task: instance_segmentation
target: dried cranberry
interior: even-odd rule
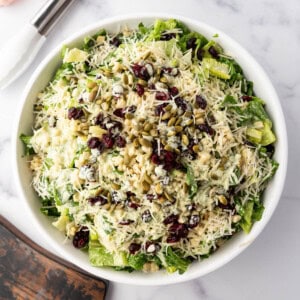
[[[219,53],[218,52],[214,46],[210,46],[212,47],[209,47],[208,51],[213,58],[218,58],[219,57]]]
[[[170,97],[169,93],[160,91],[157,91],[155,95],[156,100],[166,101],[166,100],[170,99]]]
[[[136,84],[136,90],[138,95],[141,96],[143,95],[145,91],[144,86],[140,84]]]
[[[161,104],[155,107],[155,114],[156,116],[160,116],[161,113],[162,115],[165,111],[164,109],[168,104],[166,103],[162,103],[164,104]]]
[[[195,49],[197,47],[196,43],[197,39],[194,37],[193,37],[189,39],[186,44],[186,48],[189,49]]]
[[[121,45],[121,41],[118,37],[114,37],[110,42],[110,44],[116,47],[119,47],[120,43]]]
[[[169,91],[172,97],[173,96],[174,97],[179,94],[179,92],[178,88],[174,86],[175,87],[171,87],[169,90]]]
[[[151,77],[148,71],[146,66],[138,65],[139,64],[135,64],[132,66],[132,70],[134,74],[137,78],[144,79],[142,80],[148,81],[150,78]]]
[[[176,37],[176,34],[174,33],[163,33],[160,38],[160,40],[164,41],[168,41],[171,40],[171,39]]]
[[[114,110],[113,113],[114,115],[121,118],[125,118],[125,110],[122,108],[118,108]]]
[[[168,230],[171,234],[180,237],[178,238],[183,238],[187,237],[188,233],[188,228],[186,224],[180,223],[173,223],[169,228]]]
[[[198,225],[200,221],[200,219],[199,215],[192,215],[189,220],[188,224],[189,228],[195,228],[197,225],[198,227]]]
[[[155,195],[153,194],[147,194],[146,196],[147,200],[149,200],[151,202],[155,199]]]
[[[73,246],[76,248],[82,248],[86,246],[89,240],[89,229],[88,231],[87,227],[83,227],[78,231],[76,232],[73,238]]]
[[[177,167],[178,164],[176,160],[177,156],[176,153],[170,151],[162,150],[160,151],[160,155],[158,155],[156,147],[154,146],[153,148],[154,152],[151,156],[151,159],[152,163],[160,165],[162,165],[165,170],[168,171],[169,171]]]
[[[210,126],[206,123],[202,124],[196,125],[196,128],[200,130],[202,132],[204,132],[212,136],[213,135],[215,134],[215,130]]]
[[[76,120],[82,117],[84,114],[83,110],[80,108],[72,107],[68,109],[68,119],[72,119]]]
[[[120,148],[124,148],[126,144],[126,142],[125,138],[119,135],[120,136],[117,136],[115,140],[116,146]]]
[[[188,107],[187,101],[180,97],[178,97],[174,100],[178,108],[180,108],[184,113],[187,109]]]
[[[152,163],[156,164],[160,164],[160,160],[158,154],[155,154],[155,153],[151,155],[151,159]]]
[[[102,205],[106,204],[108,202],[107,199],[101,196],[93,196],[95,197],[90,197],[87,199],[90,204],[93,205],[97,204]]]
[[[87,142],[87,146],[91,149],[95,149],[99,147],[101,143],[99,139],[100,138],[95,137],[91,137]]]
[[[204,109],[207,107],[207,103],[206,99],[202,96],[201,95],[197,95],[196,98],[196,104],[197,104],[199,108]]]
[[[203,59],[204,55],[204,50],[200,48],[197,50],[197,51],[196,55],[199,61],[200,60],[201,61]]]
[[[140,205],[130,200],[126,200],[125,203],[125,205],[129,207],[130,208],[137,210],[140,206]]]
[[[121,225],[128,225],[134,222],[133,220],[123,220],[118,223]]]
[[[167,243],[175,243],[179,241],[180,239],[181,238],[175,235],[169,235],[166,240]]]
[[[149,210],[145,210],[142,214],[141,216],[142,220],[142,221],[146,223],[151,221],[152,217],[152,216]]]
[[[112,136],[108,134],[103,134],[102,137],[102,142],[105,148],[110,149],[112,148],[114,144],[114,140]]]
[[[170,215],[163,220],[164,225],[172,224],[173,223],[177,223],[179,216],[174,214],[172,214]]]
[[[252,101],[253,97],[252,96],[244,95],[240,97],[242,98],[241,99],[245,102],[249,102]]]
[[[101,125],[103,125],[104,119],[104,115],[101,113],[100,113],[95,117],[94,122],[95,125],[100,125],[102,127]]]
[[[134,254],[141,249],[141,245],[136,243],[131,243],[129,246],[129,252],[130,254]]]

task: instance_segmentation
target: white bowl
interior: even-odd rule
[[[55,250],[71,262],[94,275],[118,282],[137,285],[162,285],[186,281],[206,274],[224,265],[248,247],[255,239],[266,225],[274,211],[280,198],[286,174],[288,150],[286,128],[283,114],[278,97],[272,85],[265,72],[249,53],[224,33],[217,29],[200,22],[179,16],[169,15],[143,15],[138,16],[124,16],[107,19],[94,24],[76,33],[50,52],[33,74],[26,87],[22,98],[13,140],[14,145],[13,156],[15,173],[21,196],[29,209],[33,224],[37,225],[43,236]],[[23,146],[19,139],[21,133],[30,134],[33,122],[33,104],[39,91],[43,89],[51,79],[55,71],[61,62],[60,53],[62,45],[77,46],[81,44],[84,37],[97,32],[101,27],[113,32],[117,32],[123,24],[135,27],[142,21],[146,25],[152,24],[156,18],[175,18],[184,22],[190,29],[200,32],[209,38],[218,33],[220,43],[227,53],[231,54],[242,67],[247,78],[253,81],[256,94],[266,101],[268,112],[274,122],[274,127],[277,137],[275,159],[281,164],[275,176],[269,184],[264,194],[265,210],[261,221],[255,223],[250,233],[246,235],[241,232],[237,234],[209,258],[201,262],[194,262],[183,275],[175,274],[167,274],[163,271],[152,274],[146,274],[139,272],[130,273],[101,268],[93,267],[89,264],[88,255],[74,248],[71,242],[65,243],[65,236],[52,226],[50,220],[39,212],[40,204],[31,185],[32,176],[26,160],[23,156]]]

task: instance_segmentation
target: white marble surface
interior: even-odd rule
[[[279,206],[267,227],[259,237],[248,249],[226,266],[204,277],[185,283],[172,286],[154,287],[137,287],[120,284],[111,283],[107,299],[126,299],[137,300],[158,299],[162,300],[191,299],[232,299],[299,299],[300,257],[300,191],[299,186],[300,170],[299,157],[300,143],[299,139],[300,123],[299,115],[300,111],[300,4],[299,0],[255,0],[249,1],[227,0],[150,0],[98,0],[78,0],[68,14],[49,36],[48,40],[35,60],[26,73],[11,86],[0,93],[0,213],[4,215],[19,228],[45,247],[50,248],[36,233],[23,210],[23,205],[17,195],[11,165],[11,144],[10,140],[16,108],[20,102],[20,96],[28,78],[36,67],[51,49],[70,34],[86,25],[105,17],[126,13],[151,12],[162,12],[179,14],[197,19],[219,28],[226,32],[248,49],[267,71],[279,94],[286,118],[289,138],[289,164],[286,185]],[[41,5],[45,1],[33,0],[17,0],[13,5],[0,9],[0,45],[24,25]]]

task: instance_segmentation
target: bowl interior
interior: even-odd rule
[[[108,19],[92,25],[71,37],[56,48],[48,55],[31,77],[24,92],[20,110],[17,119],[16,128],[14,134],[14,160],[16,176],[22,197],[26,203],[33,220],[43,236],[55,249],[59,253],[72,263],[95,275],[114,281],[131,284],[152,285],[160,285],[186,281],[204,275],[225,264],[251,244],[269,220],[279,200],[284,182],[287,163],[287,139],[284,119],[279,100],[271,83],[263,70],[251,56],[238,44],[221,31],[205,24],[178,16],[158,15],[144,15],[139,17],[133,16],[127,16]],[[251,232],[247,236],[243,233],[238,233],[208,259],[198,263],[193,263],[187,272],[182,275],[175,274],[169,275],[162,271],[152,274],[119,272],[109,269],[90,267],[87,255],[73,247],[71,243],[65,241],[65,236],[51,225],[51,221],[39,212],[40,205],[36,194],[31,186],[31,173],[28,167],[27,159],[23,155],[23,146],[19,139],[21,133],[29,134],[32,132],[33,116],[32,107],[38,92],[42,90],[52,78],[61,61],[60,52],[62,45],[75,46],[80,46],[85,36],[96,33],[99,29],[104,28],[111,32],[118,32],[122,24],[134,28],[142,21],[145,25],[151,25],[156,18],[171,18],[181,19],[190,29],[200,32],[209,38],[218,33],[220,43],[227,53],[231,54],[242,67],[247,78],[253,81],[256,94],[266,101],[268,111],[272,118],[277,136],[275,159],[280,163],[279,169],[264,194],[265,211],[261,221],[256,222]]]

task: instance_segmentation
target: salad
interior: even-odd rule
[[[51,82],[38,96],[34,105],[35,118],[32,135],[21,135],[33,174],[32,184],[40,199],[42,213],[53,218],[53,226],[64,233],[76,248],[86,251],[93,266],[112,267],[118,270],[154,272],[165,268],[169,273],[176,272],[183,273],[193,261],[207,258],[232,236],[242,230],[246,233],[250,231],[254,222],[261,219],[264,209],[262,198],[264,190],[278,167],[278,163],[272,159],[276,137],[272,129],[272,122],[265,109],[264,101],[254,94],[252,82],[246,79],[239,64],[223,50],[216,35],[209,40],[200,33],[191,31],[180,20],[156,20],[152,26],[147,27],[140,23],[137,29],[123,28],[118,34],[112,34],[103,29],[96,34],[85,38],[81,48],[70,48],[66,45],[62,50],[62,63]]]

